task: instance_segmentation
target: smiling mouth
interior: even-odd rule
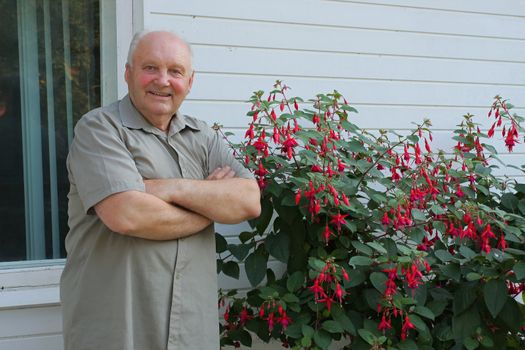
[[[149,93],[156,96],[163,97],[170,97],[173,95],[170,93],[166,93],[154,91],[148,91],[148,93]]]

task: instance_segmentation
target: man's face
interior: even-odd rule
[[[169,33],[161,32],[146,34],[139,42],[131,59],[131,65],[126,65],[125,79],[128,85],[130,97],[134,105],[150,123],[162,129],[168,125],[171,118],[177,111],[191,88],[193,81],[193,72],[191,62],[191,55],[187,46],[179,39]]]

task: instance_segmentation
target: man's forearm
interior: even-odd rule
[[[232,224],[256,217],[260,214],[260,194],[258,184],[253,180],[238,178],[229,178],[217,180],[169,179],[149,180],[145,181],[147,190],[149,192],[148,188],[158,196],[177,205],[204,216],[216,222],[228,224]]]
[[[134,191],[129,191],[116,194],[105,199],[94,207],[97,214],[101,219],[112,231],[126,235],[154,240],[169,240],[181,238],[197,233],[212,223],[212,221],[206,217],[183,208],[178,207],[164,201],[150,194]]]

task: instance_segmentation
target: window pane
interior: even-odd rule
[[[0,33],[0,82],[0,188],[0,261],[10,261],[65,257],[63,242],[67,229],[67,194],[69,187],[65,163],[74,125],[81,115],[100,104],[99,2],[91,0],[0,0],[0,10],[3,15]]]

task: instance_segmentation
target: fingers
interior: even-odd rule
[[[207,180],[215,180],[226,179],[235,177],[235,172],[228,166],[224,166],[226,167],[220,167],[214,170],[207,178]]]

